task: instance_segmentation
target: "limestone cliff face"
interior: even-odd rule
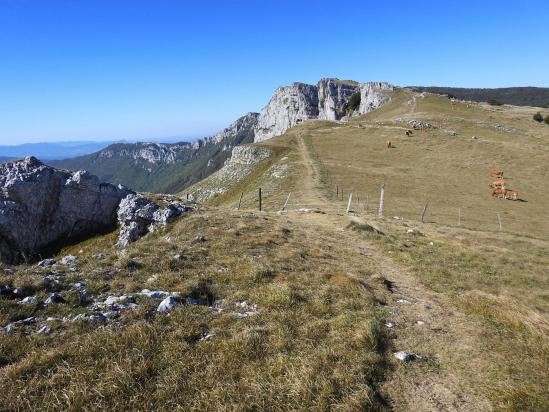
[[[361,99],[358,114],[361,115],[372,111],[380,107],[390,100],[394,87],[386,82],[369,82],[360,84]]]
[[[317,87],[318,89],[319,111],[318,119],[325,120],[340,120],[346,113],[346,107],[349,100],[353,94],[359,90],[359,83],[352,81],[343,81],[336,79],[321,79],[318,83]]]
[[[372,111],[386,103],[390,98],[394,87],[386,83],[377,82],[361,83],[329,78],[319,80],[318,85],[310,85],[302,83],[295,83],[290,86],[277,88],[267,106],[262,109],[258,117],[255,129],[255,142],[263,141],[282,134],[290,128],[308,119],[333,120],[339,120],[346,115],[356,116]],[[351,114],[348,109],[348,104],[351,96],[356,93],[360,93],[360,105]]]
[[[286,130],[300,123],[304,120],[318,118],[318,90],[316,86],[302,83],[295,83],[290,86],[277,88],[274,92],[273,96],[267,106],[261,110],[255,130],[255,142],[265,140],[283,134]]]
[[[131,192],[124,188],[100,182],[98,178],[85,171],[80,171],[72,173],[44,165],[33,156],[24,159],[0,165],[0,262],[17,263],[39,257],[43,250],[54,244],[65,244],[79,237],[95,233],[116,223],[116,210],[121,200]]]

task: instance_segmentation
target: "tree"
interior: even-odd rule
[[[356,110],[359,106],[361,101],[361,96],[360,91],[356,91],[350,97],[346,107],[348,111],[352,112]]]
[[[542,122],[543,121],[543,117],[540,112],[536,112],[538,113],[534,114],[533,119],[538,122]]]

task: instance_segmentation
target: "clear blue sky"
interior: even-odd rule
[[[33,141],[136,138],[209,135],[247,111],[257,111],[267,103],[274,88],[294,81],[315,82],[322,77],[337,77],[365,81],[384,80],[399,85],[437,85],[470,87],[549,86],[549,1],[350,1],[260,1],[66,0],[0,0],[0,144],[14,144]]]

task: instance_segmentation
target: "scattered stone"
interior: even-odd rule
[[[410,228],[412,229],[407,229],[406,233],[415,236],[423,236],[425,235],[416,229]]]
[[[390,329],[394,328],[395,326],[395,324],[391,322],[387,322],[383,325],[386,327]]]
[[[25,294],[25,290],[24,292],[23,288],[15,288],[12,293],[13,293],[14,296],[19,297],[23,297]]]
[[[208,341],[210,340],[215,336],[217,335],[214,333],[209,333],[205,335],[199,340],[202,341]]]
[[[37,296],[29,296],[17,302],[18,305],[26,305],[36,303],[40,300],[39,299]]]
[[[71,287],[73,290],[80,291],[84,289],[86,285],[85,284],[84,282],[79,282],[71,285]]]
[[[40,261],[37,264],[37,266],[42,267],[47,267],[52,266],[57,263],[55,259],[45,259]]]
[[[15,270],[10,268],[6,268],[5,270],[4,268],[4,273],[9,274],[14,274],[15,272]]]
[[[410,304],[411,302],[405,299],[399,299],[398,298],[397,303],[404,304]]]
[[[152,299],[165,299],[168,295],[169,297],[170,293],[163,291],[151,291],[147,289],[143,289],[140,294],[143,295],[147,296]]]
[[[100,313],[96,313],[91,315],[90,315],[88,319],[91,322],[101,322],[101,323],[109,321],[108,320],[108,319],[104,314]]]
[[[418,325],[424,325],[425,323],[425,322],[421,320],[417,320],[415,323]]]
[[[48,306],[55,303],[64,303],[65,301],[62,296],[58,293],[54,292],[56,293],[53,293],[48,297],[44,303],[47,307]]]
[[[40,334],[47,334],[51,333],[51,328],[49,326],[45,325],[44,325],[35,333]]]
[[[78,257],[76,256],[69,255],[62,258],[59,263],[62,265],[70,266],[71,265],[75,264],[78,259]]]
[[[103,259],[107,257],[107,254],[102,252],[97,254],[92,255],[92,258],[99,260]]]
[[[409,352],[403,351],[399,351],[394,353],[394,356],[398,359],[402,361],[407,362],[416,360],[420,360],[423,358],[420,356]]]
[[[36,323],[37,322],[37,318],[33,316],[28,318],[14,322],[15,325],[20,326],[25,326]]]
[[[0,285],[0,296],[11,296],[13,292],[12,288],[10,286],[6,285]]]
[[[477,140],[479,138],[476,136],[472,136],[472,138],[473,140]]]
[[[172,296],[168,296],[161,302],[157,309],[158,312],[163,313],[168,312],[175,308],[176,306],[181,304],[181,302],[177,298]]]
[[[83,289],[79,291],[79,301],[80,305],[85,305],[93,302],[93,296],[88,292],[84,289]]]
[[[60,284],[59,280],[58,280],[51,276],[47,276],[43,278],[43,282],[44,288],[48,291],[53,292],[59,290]]]
[[[208,305],[208,301],[204,299],[202,299],[191,297],[190,296],[186,298],[187,303],[193,305],[201,305],[205,306]]]
[[[189,256],[181,253],[179,253],[175,255],[174,258],[178,260],[188,260]]]

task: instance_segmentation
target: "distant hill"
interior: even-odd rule
[[[61,159],[88,154],[102,149],[115,142],[112,141],[102,142],[79,141],[73,142],[62,142],[40,143],[29,143],[17,145],[0,145],[0,159],[4,157],[10,159],[19,158],[23,158],[27,156],[34,156],[42,160],[48,160]]]
[[[13,158],[9,157],[0,156],[0,163],[4,163],[10,160],[13,160]]]
[[[466,100],[480,102],[485,102],[489,100],[494,100],[504,104],[522,106],[549,107],[549,88],[531,87],[488,88],[465,88],[443,87],[427,87],[411,86],[410,89],[418,91],[423,91],[440,94],[446,94],[461,100]]]
[[[102,180],[116,184],[121,184],[137,191],[175,193],[200,180],[222,167],[225,161],[230,155],[232,148],[237,145],[254,142],[254,128],[257,122],[258,113],[248,113],[214,136],[193,142],[184,142],[167,144],[163,143],[142,142],[138,143],[121,143],[113,144],[99,151],[83,156],[48,162],[51,166],[73,170],[85,169],[96,175]]]

